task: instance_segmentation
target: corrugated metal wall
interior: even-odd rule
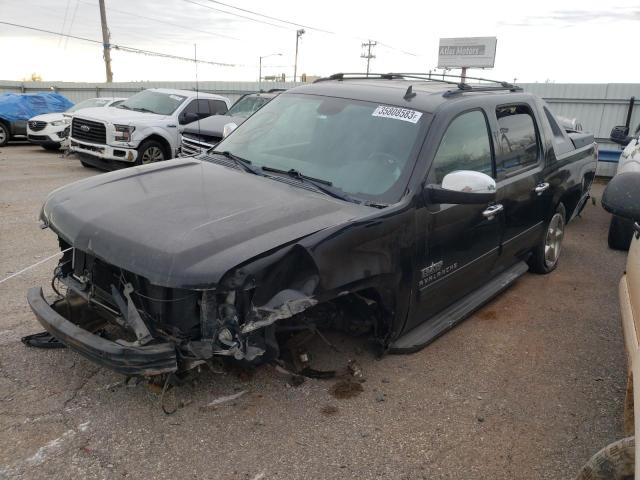
[[[110,84],[104,83],[54,82],[30,82],[0,81],[0,93],[30,93],[54,90],[68,98],[75,103],[94,97],[127,97],[147,88],[169,88],[189,90],[195,90],[196,85],[194,81],[174,82],[115,82]],[[199,83],[198,87],[200,91],[223,95],[234,101],[243,94],[258,91],[259,87],[258,82],[228,82],[204,81]],[[263,82],[261,86],[264,90],[275,88],[290,88],[298,84],[291,82]]]

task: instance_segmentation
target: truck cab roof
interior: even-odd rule
[[[473,95],[509,96],[515,93],[522,93],[522,89],[515,85],[504,82],[468,77],[469,83],[447,80],[447,78],[461,78],[453,75],[445,75],[445,80],[440,80],[441,75],[413,74],[392,73],[388,74],[371,74],[368,78],[363,74],[339,74],[317,80],[312,84],[292,88],[286,93],[299,93],[340,97],[358,100],[376,102],[433,113],[443,104]],[[528,96],[532,94],[523,94]]]

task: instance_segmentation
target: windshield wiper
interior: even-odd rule
[[[304,183],[308,183],[314,186],[319,191],[336,198],[354,203],[361,203],[360,201],[352,197],[338,188],[333,186],[331,181],[316,178],[305,175],[295,169],[285,170],[267,166],[263,166],[262,171],[284,174],[297,179]]]
[[[146,108],[142,107],[136,107],[138,108],[133,108],[133,110],[145,113],[152,113],[156,114],[158,112],[155,112]]]
[[[240,157],[228,151],[209,150],[205,152],[208,154],[215,154],[223,156],[233,161],[237,166],[241,167],[244,171],[252,173],[257,175],[264,176],[260,169],[252,165],[251,161]]]
[[[116,108],[119,108],[131,110],[131,108],[124,104],[119,104],[121,105],[117,105]]]

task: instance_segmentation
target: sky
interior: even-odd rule
[[[211,0],[105,0],[112,44],[192,58],[195,54],[202,60],[233,65],[223,66],[189,62],[112,50],[114,81],[194,80],[197,72],[199,80],[257,80],[259,57],[263,56],[262,76],[286,74],[288,80],[292,78],[297,28],[306,28],[299,42],[298,74],[325,75],[337,72],[364,72],[366,67],[361,44],[368,39],[379,42],[373,49],[371,72],[427,72],[437,66],[438,40],[442,37],[497,36],[498,42],[494,69],[470,70],[469,75],[519,82],[640,83],[640,70],[630,60],[640,26],[640,2],[624,0],[580,0],[494,1],[460,0],[445,2],[398,0],[391,2],[333,0],[311,1],[289,0],[221,0],[238,10]],[[21,80],[36,72],[44,81],[105,81],[105,71],[101,45],[0,24],[0,80]],[[0,22],[8,22],[101,41],[101,32],[98,0],[0,0]],[[255,12],[284,21],[269,19],[242,10]]]

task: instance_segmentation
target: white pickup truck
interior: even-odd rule
[[[115,107],[85,109],[73,115],[69,145],[70,151],[78,153],[84,166],[94,166],[102,168],[112,168],[115,161],[121,166],[128,164],[144,164],[176,157],[180,141],[180,131],[183,125],[213,115],[226,113],[230,105],[229,98],[212,94],[192,91],[157,88],[145,90],[134,95]]]

